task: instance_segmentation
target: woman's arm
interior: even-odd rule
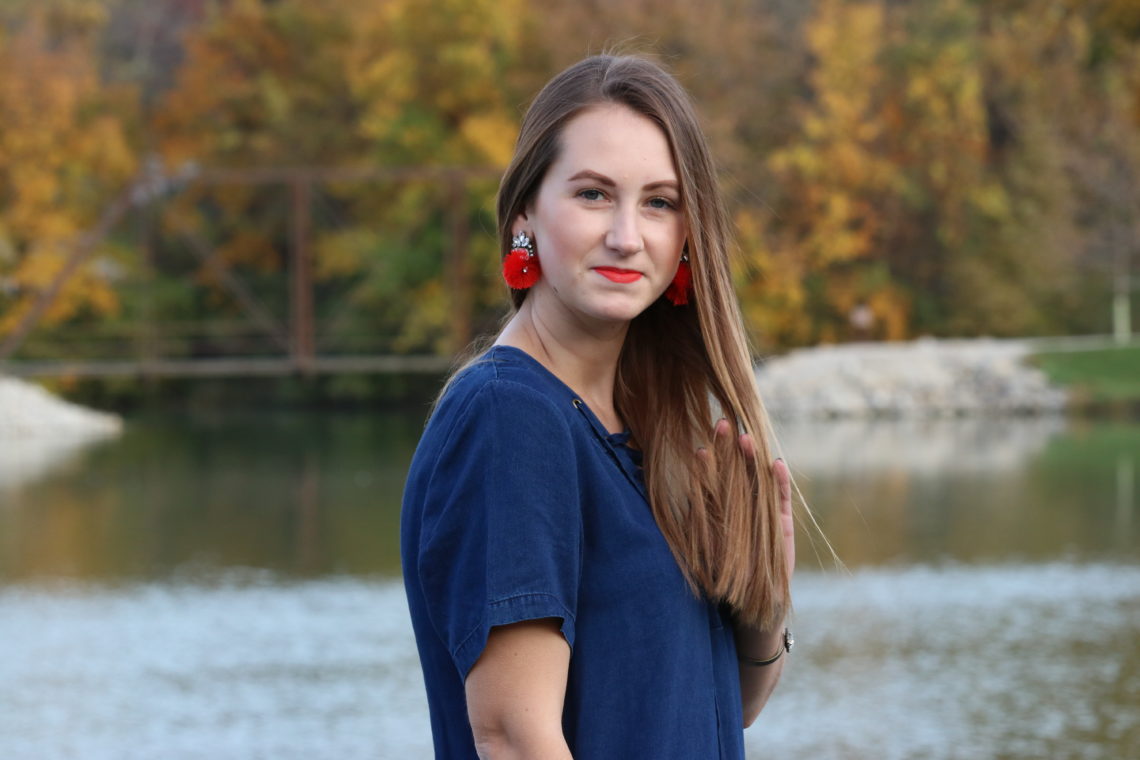
[[[781,657],[770,665],[758,666],[741,662],[739,666],[744,727],[748,727],[755,721],[775,687],[783,670],[785,656]],[[784,626],[771,630],[764,630],[736,623],[734,631],[738,656],[756,660],[767,660],[781,651],[784,645]],[[790,578],[795,566],[794,525],[791,510],[791,494],[790,475],[785,462],[778,458],[772,466],[779,493],[782,531]],[[741,446],[747,450],[751,449],[751,443],[742,436]]]
[[[776,662],[765,666],[755,666],[743,662],[739,664],[743,720],[743,725],[747,728],[754,723],[777,684],[783,669],[785,657],[781,656]],[[734,629],[737,649],[739,656],[760,660],[768,659],[783,648],[783,626],[775,631],[766,631],[737,624]]]
[[[483,652],[469,672],[465,684],[468,713],[479,757],[488,760],[535,758],[562,760],[572,758],[562,731],[562,714],[568,675],[570,649],[560,630],[561,620],[553,617],[492,628]]]

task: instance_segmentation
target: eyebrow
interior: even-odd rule
[[[592,170],[587,169],[579,172],[570,177],[567,181],[571,182],[583,179],[589,179],[608,187],[615,187],[616,183],[612,179],[605,175]],[[677,181],[673,180],[660,180],[646,185],[641,189],[650,191],[662,188],[668,188],[679,192],[679,185]]]

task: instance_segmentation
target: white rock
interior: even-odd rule
[[[0,487],[9,489],[38,478],[62,464],[91,443],[118,435],[122,429],[122,420],[117,416],[92,410],[61,400],[40,387],[20,380],[0,376]]]
[[[1023,341],[986,339],[972,340],[938,340],[926,338],[908,343],[858,343],[798,350],[764,363],[757,372],[761,393],[770,412],[776,417],[846,417],[901,416],[940,417],[1000,413],[1031,413],[1060,410],[1067,404],[1065,391],[1051,386],[1042,372],[1024,363],[1029,348]]]
[[[0,443],[30,438],[67,438],[115,435],[122,430],[122,421],[118,416],[92,410],[62,400],[36,385],[12,378],[0,377]]]

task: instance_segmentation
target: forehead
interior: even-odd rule
[[[667,137],[659,125],[647,117],[621,104],[604,104],[588,108],[569,120],[561,133],[559,154],[551,170],[556,173],[571,172],[587,169],[609,175],[614,173],[613,179],[639,179],[648,177],[648,181],[676,180],[676,170]]]

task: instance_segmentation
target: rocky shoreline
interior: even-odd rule
[[[13,378],[0,376],[0,441],[34,438],[67,438],[115,435],[122,430],[122,420],[118,416],[89,409],[63,400],[35,384]]]
[[[756,371],[763,401],[774,418],[936,418],[993,415],[1022,415],[1058,412],[1068,405],[1067,391],[1050,384],[1043,372],[1025,362],[1030,350],[1026,341],[986,339],[939,340],[924,339],[903,343],[857,343],[801,349],[762,363]]]
[[[757,381],[768,412],[776,418],[929,418],[1042,413],[1064,410],[1071,400],[1064,389],[1051,385],[1044,373],[1026,362],[1030,349],[1029,341],[985,339],[924,339],[900,343],[855,343],[799,349],[758,364]],[[92,410],[65,401],[32,383],[0,375],[0,446],[9,447],[31,440],[84,441],[120,434],[123,423],[118,416]]]
[[[33,480],[95,441],[111,438],[121,433],[123,424],[118,416],[92,410],[62,400],[37,385],[13,378],[0,376],[0,487],[9,488]]]

